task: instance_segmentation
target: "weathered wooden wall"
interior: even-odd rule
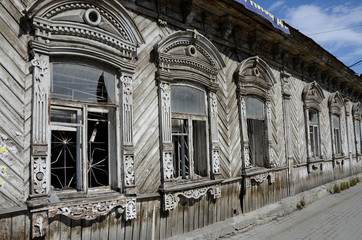
[[[0,153],[0,167],[4,167],[5,174],[1,174],[0,177],[4,182],[0,188],[0,211],[4,209],[24,207],[24,203],[29,192],[29,166],[31,111],[31,80],[29,81],[29,64],[27,44],[28,38],[22,12],[26,7],[22,1],[18,0],[11,1],[7,0],[0,2],[0,40],[1,44],[0,51],[0,103],[1,107],[0,120],[0,145],[2,150]]]
[[[322,103],[321,121],[321,144],[325,162],[316,164],[308,174],[305,128],[302,94],[306,83],[300,75],[294,74],[290,77],[291,87],[290,112],[291,149],[292,155],[289,173],[284,132],[284,124],[283,103],[279,64],[269,63],[277,82],[272,89],[271,109],[272,127],[272,158],[279,170],[271,170],[276,178],[271,182],[266,179],[257,185],[252,178],[259,174],[242,178],[242,161],[239,111],[234,74],[241,62],[252,55],[238,52],[233,48],[214,41],[226,65],[218,74],[219,88],[217,92],[218,116],[218,131],[220,143],[220,160],[221,174],[223,178],[221,197],[215,200],[209,194],[196,200],[182,200],[173,211],[166,212],[162,210],[161,198],[158,192],[161,182],[159,104],[158,87],[155,78],[156,67],[153,49],[158,42],[170,34],[182,29],[171,24],[164,25],[159,23],[157,19],[144,15],[137,11],[129,9],[128,12],[144,38],[145,43],[139,47],[133,84],[134,118],[135,171],[136,183],[140,196],[137,200],[137,219],[125,222],[120,213],[114,210],[107,216],[93,221],[73,220],[59,215],[50,219],[45,239],[162,239],[197,229],[205,226],[246,212],[250,212],[294,194],[313,188],[336,179],[360,173],[362,168],[362,161],[356,161],[352,116],[341,115],[341,124],[345,125],[349,117],[348,135],[346,128],[342,129],[343,150],[346,154],[343,163],[333,167],[328,100],[330,92],[324,90],[325,98]],[[0,175],[4,182],[0,190],[0,239],[29,239],[31,231],[29,213],[1,214],[1,210],[8,210],[12,208],[26,209],[25,202],[29,194],[29,180],[32,79],[27,45],[29,38],[26,21],[23,17],[23,11],[35,1],[5,0],[0,2],[0,103],[2,107],[0,118],[0,145],[9,151],[0,155],[0,166],[6,166],[6,176]],[[174,21],[184,22],[180,7],[182,0],[178,4],[167,4],[168,13]],[[189,28],[206,28],[211,39],[218,26],[214,25],[202,27],[202,16],[196,15]],[[157,8],[154,1],[137,0],[136,3],[152,12]],[[249,187],[245,183],[247,179],[252,182]],[[347,147],[348,136],[352,143]]]

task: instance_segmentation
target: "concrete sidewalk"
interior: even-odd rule
[[[362,197],[362,182],[355,186],[336,195],[330,195],[333,190],[334,185],[355,177],[362,179],[362,174],[354,176],[323,185],[314,189],[286,198],[279,202],[262,208],[258,210],[216,223],[189,233],[184,234],[172,237],[171,239],[216,239],[220,238],[243,239],[298,239],[294,232],[288,229],[301,221],[309,223],[303,227],[299,233],[308,233],[315,232],[316,238],[309,239],[324,239],[320,236],[332,236],[325,239],[332,239],[333,233],[337,235],[335,225],[329,222],[329,218],[335,218],[335,216],[320,216],[324,219],[327,218],[325,222],[321,221],[322,226],[326,226],[322,232],[321,227],[315,228],[314,225],[318,220],[314,223],[310,221],[305,221],[313,215],[323,214],[318,210],[324,206],[334,205],[338,205],[338,201],[343,201],[342,197],[349,193],[360,192]],[[302,200],[306,203],[306,208],[298,212],[296,217],[291,214],[297,210],[297,206]],[[360,224],[359,229],[362,231],[361,219],[354,219],[355,224]],[[351,211],[341,210],[336,210],[336,214],[341,215],[340,211],[352,213]],[[290,223],[290,226],[282,226],[280,222]],[[284,232],[290,233],[285,235],[279,235],[278,231]],[[362,239],[362,234],[360,238],[342,238],[345,239]],[[315,207],[309,205],[316,201]],[[266,223],[271,223],[262,226],[254,227]],[[322,235],[324,231],[331,233]],[[351,232],[347,225],[346,231]],[[291,222],[293,218],[297,222]],[[270,222],[275,219],[280,220]],[[299,239],[307,239],[302,237]],[[292,218],[288,219],[289,215]],[[321,199],[323,200],[316,202]],[[331,197],[325,198],[327,196]]]

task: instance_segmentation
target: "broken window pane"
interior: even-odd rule
[[[89,112],[88,115],[88,179],[88,186],[91,187],[105,186],[109,185],[109,168],[108,145],[108,114],[104,113],[97,113]]]
[[[115,103],[115,73],[108,69],[102,69],[94,66],[66,63],[53,63],[52,98],[89,102],[101,103],[106,102],[111,103]]]

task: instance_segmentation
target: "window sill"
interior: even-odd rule
[[[184,191],[192,189],[197,188],[214,185],[221,184],[219,183],[223,182],[223,179],[211,180],[206,180],[198,179],[200,180],[191,181],[191,180],[180,184],[180,182],[179,181],[173,182],[171,182],[162,188],[161,188],[158,190],[162,193],[168,193],[173,192]]]
[[[270,173],[275,172],[282,171],[288,169],[288,168],[286,165],[285,167],[271,168],[257,167],[249,168],[245,169],[245,172],[241,175],[244,177],[248,177],[258,175]]]
[[[47,211],[48,217],[49,218],[55,217],[57,215],[64,215],[74,220],[78,220],[82,219],[87,220],[94,220],[100,216],[109,214],[113,209],[117,208],[119,213],[123,213],[127,208],[126,220],[132,219],[136,217],[136,198],[128,198],[123,194],[113,191],[109,191],[100,193],[99,191],[93,191],[87,194],[86,193],[70,192],[59,194],[53,191],[51,195],[27,201],[27,206],[34,209],[35,208],[39,211]]]

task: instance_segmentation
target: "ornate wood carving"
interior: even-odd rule
[[[65,36],[75,36],[74,41],[78,42],[86,40],[94,40],[117,49],[119,54],[128,58],[132,58],[137,49],[137,45],[143,42],[141,35],[123,7],[116,3],[104,4],[96,2],[92,3],[86,3],[80,0],[74,1],[67,0],[56,4],[49,4],[44,8],[40,10],[36,8],[43,7],[40,3],[35,4],[31,7],[30,12],[37,12],[33,19],[33,26],[35,29],[35,36],[37,41],[47,44],[53,41],[60,41]],[[92,14],[92,19],[89,15]],[[103,28],[99,27],[101,24]]]
[[[54,206],[50,206],[48,210],[48,217],[51,218],[59,214],[66,216],[74,220],[78,220],[82,219],[87,220],[93,220],[101,216],[107,215],[111,211],[115,208],[120,207],[126,212],[125,219],[128,220],[136,218],[136,200],[133,198],[129,199],[123,198],[122,199],[114,200],[85,203],[76,204],[72,205],[63,204]]]
[[[171,98],[170,100],[171,94],[171,89],[169,84],[167,83],[161,82],[159,86],[160,87],[161,113],[162,136],[163,143],[172,143],[172,133],[171,114]]]
[[[44,157],[38,157],[35,159],[33,159],[33,192],[36,194],[46,194],[47,192],[47,169],[46,158]]]
[[[48,117],[48,94],[49,80],[50,80],[48,72],[48,62],[34,58],[31,62],[34,68],[33,71],[34,80],[33,82],[34,86],[33,113],[34,122],[33,120],[33,144],[47,144],[47,139]]]
[[[323,100],[325,97],[323,91],[318,83],[314,81],[315,82],[310,83],[306,85],[303,91],[303,98],[305,106],[305,107],[310,108],[314,108],[319,111],[321,111],[321,104]]]
[[[216,93],[210,91],[209,96],[210,110],[211,114],[210,118],[211,132],[211,144],[212,148],[211,150],[212,156],[211,154],[212,162],[212,172],[215,176],[220,174],[220,164],[219,143],[219,138],[217,128],[218,122],[217,124],[218,118],[217,98]]]
[[[271,95],[270,91],[275,84],[276,80],[268,64],[259,57],[255,56],[247,59],[242,62],[235,73],[238,89],[237,89],[239,109],[239,115],[241,123],[241,138],[243,149],[243,167],[245,168],[250,167],[249,150],[249,144],[247,128],[246,112],[245,97],[249,95],[253,96],[257,96],[264,100],[266,108],[266,122],[268,145],[268,149],[267,154],[271,168],[275,166],[275,162],[272,158],[273,154],[272,142],[271,111]]]
[[[136,199],[127,199],[126,208],[126,221],[134,219],[137,217],[136,204]]]
[[[123,75],[121,76],[121,80],[123,87],[123,98],[122,96],[123,102],[123,141],[124,145],[133,145],[133,133],[132,129],[133,121],[133,95],[132,82],[132,78],[129,76]]]
[[[199,188],[197,188],[181,192],[179,192],[164,194],[163,199],[163,209],[166,211],[170,211],[176,208],[180,200],[180,196],[190,199],[198,199],[203,196],[210,192],[214,199],[220,198],[221,196],[221,185],[216,185],[212,186],[205,187]]]
[[[251,176],[250,178],[246,178],[246,188],[250,188],[253,184],[253,186],[257,186],[261,184],[266,180],[268,180],[268,184],[271,184],[275,182],[275,173],[271,172],[268,173],[255,175],[256,176]]]
[[[31,177],[32,181],[31,185],[32,187],[32,195],[43,195],[48,193],[50,183],[48,179],[50,175],[47,162],[48,146],[49,122],[49,109],[48,109],[50,81],[49,67],[49,60],[48,56],[37,56],[31,61],[33,68],[33,112],[32,116],[33,120],[32,133],[32,155],[31,160],[32,172]]]
[[[32,214],[32,238],[40,238],[45,236],[46,235],[46,231],[48,227],[48,223],[47,212],[43,211],[45,212],[37,212]]]
[[[164,179],[167,180],[171,180],[173,177],[173,153],[171,152],[163,152],[163,161],[164,175]]]
[[[334,114],[341,115],[342,111],[342,109],[344,106],[344,100],[341,94],[337,91],[337,92],[332,93],[329,98],[329,102],[330,114]]]
[[[125,185],[128,186],[133,186],[135,185],[135,181],[134,164],[134,159],[133,155],[124,155],[124,163]]]

